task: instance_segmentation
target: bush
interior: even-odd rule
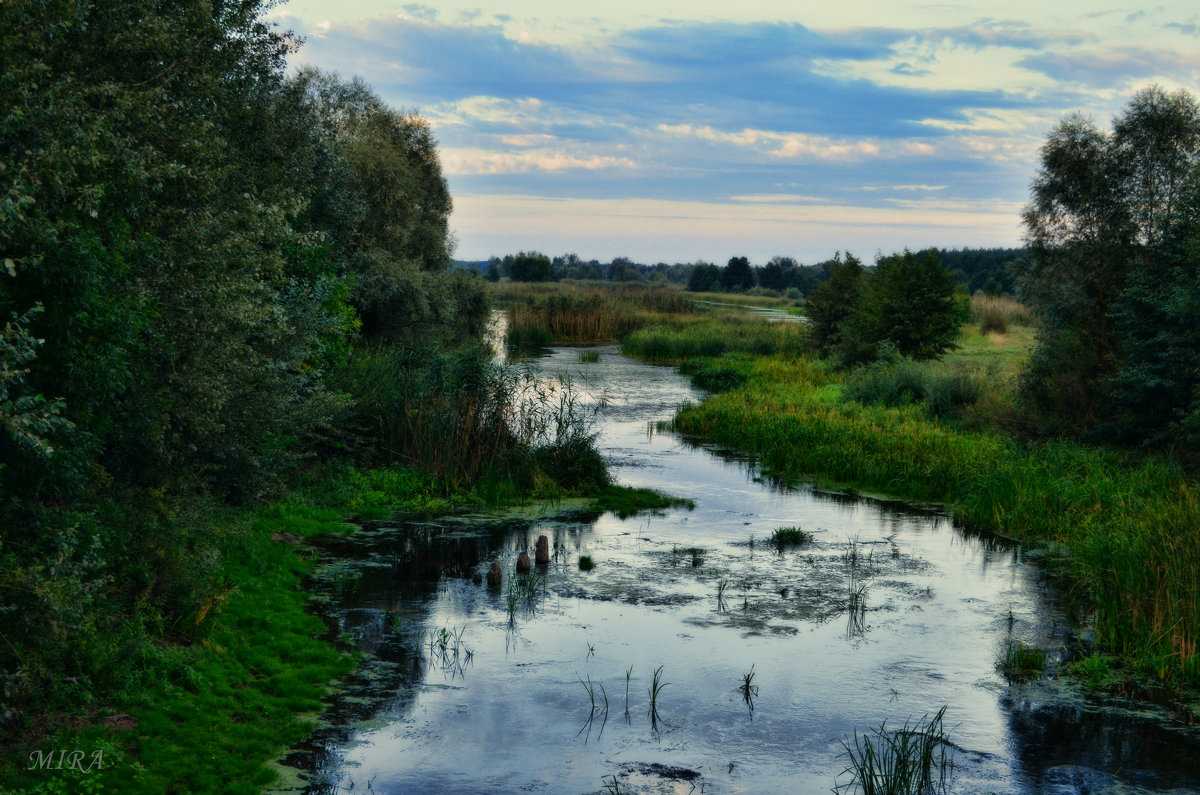
[[[976,403],[983,391],[981,375],[963,369],[921,364],[905,357],[891,362],[878,362],[857,369],[846,379],[844,398],[866,405],[879,405],[893,407],[915,404],[924,404],[927,415],[935,417],[952,415],[961,408]]]

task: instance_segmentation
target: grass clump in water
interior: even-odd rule
[[[593,350],[584,350],[579,353],[579,361],[582,363],[597,363],[600,359],[600,355],[599,351]]]
[[[579,569],[583,571],[592,571],[595,567],[595,563],[593,559],[590,555],[580,555],[578,562]]]
[[[653,672],[652,681],[648,691],[650,699],[650,704],[648,708],[649,717],[651,718],[652,728],[657,730],[658,724],[660,717],[657,710],[659,696],[662,690],[670,684],[661,681],[663,666],[661,665]]]
[[[851,774],[850,784],[835,788],[836,793],[850,790],[869,795],[924,795],[937,792],[949,792],[948,781],[953,764],[947,749],[952,746],[943,726],[943,717],[947,707],[943,706],[933,717],[926,716],[913,723],[907,722],[899,730],[889,731],[885,722],[873,733],[861,735],[855,732],[852,742],[842,742],[849,762],[842,774]]]
[[[1009,683],[1023,682],[1036,677],[1044,671],[1046,663],[1046,653],[1040,649],[1009,638],[997,656],[996,667]]]
[[[795,526],[789,527],[779,527],[772,534],[769,541],[781,552],[788,547],[801,546],[810,543],[813,539],[813,534]]]
[[[593,510],[599,512],[610,511],[623,520],[642,512],[658,513],[671,508],[685,508],[692,511],[695,504],[689,499],[673,497],[651,489],[610,485],[600,490],[589,506]]]

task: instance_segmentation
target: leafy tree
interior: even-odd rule
[[[633,261],[626,257],[617,257],[611,263],[608,272],[609,280],[616,282],[637,282],[642,281],[642,275],[638,267]]]
[[[721,286],[726,291],[748,290],[755,286],[754,273],[747,257],[735,257],[730,258],[725,268],[721,272]]]
[[[719,292],[721,288],[721,269],[713,264],[702,262],[697,262],[692,269],[687,281],[687,290],[694,292]]]
[[[848,320],[858,308],[862,297],[866,276],[861,261],[852,255],[839,253],[828,264],[829,277],[807,298],[807,313],[811,323],[813,343],[821,356],[830,356],[843,349],[843,330]]]
[[[1117,417],[1104,429],[1118,440],[1175,446],[1193,457],[1200,448],[1200,325],[1200,168],[1191,174],[1190,183],[1173,210],[1155,255],[1133,263],[1126,288],[1112,310],[1122,359],[1110,384]]]
[[[1069,116],[1051,133],[1042,148],[1042,166],[1033,186],[1033,199],[1023,215],[1032,262],[1019,274],[1022,299],[1039,310],[1044,320],[1038,343],[1023,375],[1022,398],[1048,431],[1079,434],[1111,419],[1115,409],[1109,384],[1121,368],[1122,346],[1113,311],[1130,285],[1145,283],[1147,265],[1162,260],[1164,244],[1188,180],[1200,156],[1200,111],[1193,97],[1182,91],[1170,95],[1153,86],[1135,95],[1108,135],[1083,116]]]
[[[514,281],[537,282],[552,281],[554,276],[550,258],[537,252],[521,252],[513,257],[507,266],[511,277]]]
[[[933,251],[919,257],[906,249],[903,253],[880,258],[867,278],[861,302],[843,330],[842,350],[848,361],[872,358],[879,343],[889,343],[902,355],[917,360],[938,358],[952,347],[966,316],[966,307],[956,299],[953,278]]]
[[[760,286],[766,289],[779,290],[787,290],[788,284],[785,270],[790,267],[794,268],[796,264],[792,258],[776,256],[759,272],[758,281]]]

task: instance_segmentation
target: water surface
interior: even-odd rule
[[[739,457],[651,430],[681,402],[702,397],[671,369],[638,363],[606,347],[598,363],[582,364],[575,349],[556,350],[541,361],[545,372],[570,372],[577,387],[606,402],[600,413],[600,444],[618,481],[693,499],[696,507],[628,519],[563,515],[550,519],[494,521],[463,519],[376,527],[352,539],[329,540],[323,554],[331,561],[317,582],[338,635],[368,653],[363,669],[330,711],[328,725],[288,762],[306,768],[310,792],[600,792],[615,781],[623,792],[824,792],[850,783],[844,742],[882,725],[896,727],[946,707],[945,723],[953,743],[952,792],[1071,792],[1194,791],[1200,782],[1195,741],[1186,729],[1131,710],[1117,711],[1049,679],[1013,689],[994,669],[998,650],[1009,637],[1047,649],[1053,666],[1070,639],[1051,590],[1014,545],[963,533],[938,511],[842,494],[785,489],[764,481]],[[554,559],[536,572],[534,593],[509,596],[516,558],[543,534],[550,538]],[[779,551],[765,541],[780,526],[798,526],[814,534],[811,544]],[[496,560],[505,570],[505,584],[496,590],[472,582]],[[656,670],[662,686],[652,720],[650,692]],[[581,555],[592,557],[595,569],[580,571]]]

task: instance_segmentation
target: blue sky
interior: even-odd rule
[[[477,259],[528,249],[608,260],[621,255],[645,262],[719,261],[741,254],[760,264],[779,254],[814,263],[845,249],[865,258],[905,248],[1020,245],[1020,218],[1044,136],[1066,113],[1081,111],[1106,128],[1134,91],[1152,83],[1200,95],[1200,8],[1193,2],[1169,2],[1138,10],[1095,2],[938,3],[618,0],[597,4],[518,0],[481,7],[468,2],[400,3],[383,0],[293,0],[272,12],[275,19],[307,40],[292,62],[361,77],[393,107],[418,111],[431,120],[456,208],[451,220],[460,259]]]

